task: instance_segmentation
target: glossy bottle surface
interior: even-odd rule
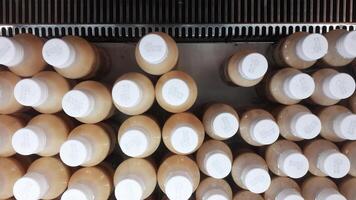
[[[26,124],[25,120],[24,120],[19,117],[8,115],[0,115],[0,156],[3,157],[8,157],[13,155],[17,152],[15,150],[12,146],[12,141],[11,143],[12,138],[16,131],[24,127]]]
[[[11,198],[13,195],[13,187],[16,181],[24,175],[28,167],[24,164],[26,163],[21,163],[20,160],[16,160],[16,158],[12,157],[6,158],[0,157],[0,185],[1,183],[0,192],[0,199],[4,199]]]
[[[242,190],[235,194],[235,195],[233,199],[234,200],[264,200],[264,199],[260,194],[256,194],[249,191]]]
[[[338,190],[338,188],[336,184],[330,179],[323,177],[311,177],[304,181],[301,187],[302,187],[302,193],[305,200],[327,200],[331,199],[342,200],[347,200]]]
[[[199,185],[196,192],[196,200],[231,200],[232,198],[232,191],[230,185],[225,181],[226,180],[210,178],[211,177],[204,179]]]
[[[21,104],[16,101],[14,94],[14,91],[15,85],[22,79],[13,73],[8,71],[0,71],[0,113],[3,114],[11,114],[21,110],[23,107]]]
[[[356,141],[352,141],[347,143],[342,147],[342,153],[344,153],[348,158],[350,160],[351,166],[349,173],[352,176],[356,177]]]
[[[348,178],[341,183],[339,187],[340,192],[344,195],[346,199],[351,199],[349,200],[356,199],[356,192],[355,188],[356,182],[356,178]]]
[[[301,194],[301,190],[298,184],[293,180],[289,178],[285,177],[277,177],[272,179],[271,184],[268,190],[265,192],[264,196],[265,200],[304,200],[304,199]]]

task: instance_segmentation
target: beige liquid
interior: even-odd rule
[[[179,154],[183,155],[190,154],[196,151],[200,147],[203,142],[205,134],[203,125],[201,121],[197,117],[190,113],[178,113],[180,114],[175,114],[170,117],[165,123],[162,130],[162,135],[163,141],[166,147],[175,154]]]
[[[153,192],[156,186],[157,182],[156,174],[156,170],[152,164],[148,161],[144,159],[131,158],[124,161],[120,164],[116,170],[114,175],[115,195],[117,199],[128,200],[139,200],[148,198]]]
[[[356,177],[356,141],[352,141],[347,143],[342,147],[342,152],[348,157],[351,163],[351,166],[349,174],[355,177]]]
[[[279,136],[279,129],[276,123],[274,118],[271,114],[264,110],[260,109],[252,109],[242,114],[240,122],[240,132],[241,136],[245,141],[251,145],[256,146],[268,145],[271,144],[277,140]]]
[[[112,102],[111,93],[109,89],[103,84],[95,81],[85,81],[78,84],[70,91],[66,93],[62,101],[62,106],[64,111],[70,116],[74,117],[79,121],[83,123],[97,123],[105,119],[110,117],[114,111],[114,107]]]
[[[8,71],[0,71],[0,113],[3,114],[11,114],[21,110],[23,106],[17,102],[14,96],[14,91],[15,85],[22,79],[13,73]]]
[[[241,191],[235,194],[234,198],[232,199],[235,200],[264,200],[264,199],[260,194],[256,194],[249,191],[243,191],[245,190]]]
[[[119,145],[122,151],[127,155],[133,157],[141,158],[149,156],[154,153],[157,149],[161,141],[161,130],[159,126],[156,121],[152,118],[144,115],[134,116],[129,118],[122,123],[118,132],[118,139]]]
[[[13,155],[16,153],[13,147],[11,142],[13,134],[19,129],[23,128],[26,124],[25,120],[24,120],[19,117],[8,115],[0,115],[0,156],[3,157],[8,157]]]
[[[217,103],[209,106],[205,111],[202,120],[206,133],[212,138],[218,140],[224,140],[230,138],[236,134],[238,130],[239,126],[239,117],[235,109],[232,107],[226,104]]]
[[[17,179],[21,178],[25,173],[27,168],[27,166],[19,161],[12,157],[10,158],[4,158],[0,157],[0,186],[1,184],[0,191],[0,199],[5,199],[9,198],[13,196],[13,189],[12,191],[13,186]]]
[[[349,103],[350,105],[349,106],[352,111],[352,112],[356,113],[356,94],[353,95],[353,96],[349,98]]]
[[[356,192],[355,188],[356,182],[356,178],[350,178],[345,180],[340,184],[339,188],[340,192],[346,197],[344,198],[351,200],[356,199]]]
[[[301,190],[298,184],[292,179],[284,177],[277,177],[272,179],[271,184],[271,185],[264,195],[265,200],[283,200],[288,199],[299,200],[303,200],[303,198],[301,195]]]
[[[339,192],[336,184],[330,179],[323,177],[311,177],[304,181],[301,187],[302,189],[302,193],[305,200],[324,200],[328,198],[332,199],[345,200],[346,200]]]
[[[156,75],[160,75],[166,73],[174,68],[178,62],[178,58],[179,54],[177,45],[175,41],[168,34],[161,32],[153,32],[155,33],[150,33],[144,36],[139,42],[136,46],[135,54],[136,60],[141,69],[150,74]]]
[[[58,112],[62,110],[62,104],[61,104],[63,96],[71,89],[70,83],[64,78],[56,72],[48,71],[44,71],[35,75],[31,78],[22,80],[16,85],[14,94],[17,101],[21,104],[25,106],[32,106],[36,110],[41,113],[54,113]]]
[[[155,94],[154,87],[150,79],[141,73],[137,73],[131,72],[132,73],[127,73],[118,78],[115,83],[112,90],[112,96],[114,104],[119,111],[125,114],[130,115],[138,115],[143,113],[147,111],[152,105],[155,99]]]
[[[192,107],[196,100],[198,95],[197,86],[194,80],[191,76],[186,73],[179,71],[172,71],[167,73],[160,77],[156,85],[155,90],[156,99],[159,105],[164,109],[170,112],[174,113],[178,113],[183,112],[187,110]]]
[[[230,186],[225,180],[221,179],[219,179],[209,178],[211,177],[204,179],[199,185],[196,191],[196,200],[212,200],[216,199],[225,200],[231,200],[232,198],[232,190]]]
[[[26,174],[22,178],[17,180],[14,187],[14,196],[19,200],[42,199],[53,199],[59,197],[64,191],[67,187],[70,176],[70,172],[69,168],[64,165],[58,158],[50,157],[44,157],[34,161],[29,167]]]

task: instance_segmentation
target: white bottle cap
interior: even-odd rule
[[[347,32],[344,34],[337,40],[336,45],[337,52],[343,57],[349,59],[351,59],[356,58],[356,46],[353,44],[356,44],[356,31],[349,31],[351,32]]]
[[[93,151],[93,147],[90,141],[85,138],[81,137],[78,137],[68,140],[61,145],[60,152],[60,157],[63,162],[67,165],[72,167],[76,167],[84,164],[91,159]]]
[[[71,66],[75,61],[76,57],[76,53],[75,49],[70,43],[66,41],[61,39],[55,38],[56,39],[51,39],[46,42],[43,47],[42,52],[43,59],[50,65],[51,65],[56,68],[63,69]]]
[[[238,130],[239,126],[239,122],[237,118],[233,115],[232,114],[227,112],[222,112],[224,113],[220,113],[214,117],[212,124],[212,128],[214,132],[214,134],[224,139],[226,139],[230,138],[236,134]]]
[[[320,134],[321,128],[321,122],[317,115],[307,112],[298,112],[291,120],[290,128],[293,135],[302,139],[312,139],[316,137]]]
[[[201,200],[230,200],[230,199],[226,193],[226,192],[220,189],[211,189],[213,190],[209,190],[204,193]]]
[[[333,150],[328,150],[321,153],[318,157],[317,163],[317,167],[324,173],[329,176],[333,178],[341,178],[345,176],[349,172],[351,165],[350,167],[350,162],[348,158],[343,154],[337,151],[338,150],[331,149]]]
[[[190,94],[190,90],[186,82],[180,79],[174,78],[165,82],[162,87],[162,96],[164,101],[168,104],[175,106],[179,106],[185,103],[188,99]]]
[[[120,181],[115,187],[115,196],[117,199],[124,200],[139,200],[143,199],[144,189],[145,188],[144,186],[138,178],[130,177],[132,178],[127,178]]]
[[[278,168],[286,175],[294,179],[297,179],[302,177],[307,174],[307,173],[309,169],[309,163],[307,158],[301,153],[296,150],[290,150],[281,153],[278,158]]]
[[[164,189],[165,193],[170,200],[188,200],[191,196],[194,191],[193,190],[193,185],[189,178],[184,175],[180,174],[176,174],[168,178],[167,179],[164,185]]]
[[[48,99],[49,95],[49,91],[48,87],[46,83],[38,79],[34,78],[30,78],[26,79],[23,79],[16,84],[14,90],[14,96],[17,101],[18,102],[22,105],[26,106],[37,107],[41,105]]]
[[[115,104],[121,107],[127,108],[131,108],[136,106],[141,103],[142,99],[142,89],[139,84],[131,80],[123,80],[116,82],[112,90],[112,97]]]
[[[356,114],[354,114],[350,112],[346,113],[343,113],[337,116],[334,121],[333,124],[333,128],[336,134],[337,135],[341,138],[347,140],[356,140]]]
[[[62,107],[65,113],[72,117],[79,118],[88,116],[94,110],[95,104],[95,99],[93,95],[89,92],[84,90],[75,90],[77,89],[69,91],[65,94],[62,100]]]
[[[305,61],[315,61],[321,58],[327,53],[328,49],[328,42],[326,38],[323,35],[319,34],[308,34],[308,35],[302,38],[297,42],[296,47],[296,53],[299,58]]]
[[[15,151],[19,154],[24,155],[28,155],[40,153],[45,147],[46,145],[46,135],[44,131],[39,127],[31,125],[20,129],[16,131],[12,137],[12,145]]]
[[[211,152],[206,155],[204,159],[204,166],[206,170],[209,175],[210,176],[217,179],[221,179],[226,177],[227,176],[228,176],[231,171],[232,166],[232,162],[229,157],[225,154],[221,152]]]
[[[283,85],[283,90],[286,95],[290,98],[296,100],[301,100],[305,99],[309,97],[314,93],[315,87],[315,83],[312,77],[309,75],[305,73],[298,73],[296,74],[291,76],[286,79]]]
[[[335,100],[339,100],[348,98],[349,97],[354,93],[355,89],[355,80],[349,74],[343,73],[338,73],[336,74],[330,75],[329,77],[325,78],[323,82],[322,89],[325,95],[330,98]]]
[[[279,135],[279,128],[276,122],[271,119],[267,118],[258,118],[253,121],[250,126],[250,133],[253,140],[258,143],[262,145],[268,145],[273,143],[278,139]]]
[[[35,200],[42,199],[42,197],[46,194],[49,189],[49,185],[47,181],[45,176],[39,173],[34,172],[30,172],[26,174],[21,178],[16,181],[14,185],[13,190],[14,195],[17,200]]]
[[[315,200],[347,200],[343,195],[339,193],[336,189],[332,188],[327,188],[322,190],[321,190],[316,197]]]
[[[267,71],[268,67],[268,63],[267,60],[262,54],[258,53],[250,53],[241,59],[238,63],[238,71],[241,75],[244,78],[248,80],[255,80],[263,77]]]
[[[8,67],[12,67],[17,65],[23,62],[25,58],[24,57],[24,50],[22,46],[18,42],[13,39],[5,37],[0,37],[0,64]]]
[[[168,56],[168,46],[166,42],[160,35],[156,34],[149,34],[147,35],[146,35],[140,40],[139,45],[139,50],[140,54],[145,61],[152,64],[158,64],[164,61]]]
[[[172,132],[170,141],[172,145],[173,148],[178,152],[182,154],[187,154],[191,153],[197,148],[199,141],[197,132],[192,128],[188,126],[181,126],[179,127],[178,127]]]
[[[271,178],[267,170],[258,167],[252,166],[248,166],[248,167],[244,169],[242,174],[241,175],[241,180],[244,185],[246,189],[253,193],[259,194],[265,192],[269,187],[271,183]]]
[[[304,199],[298,191],[294,189],[283,189],[283,190],[279,192],[276,196],[274,200],[304,200]]]
[[[95,196],[92,190],[89,186],[82,184],[73,184],[75,185],[71,185],[63,194],[61,198],[61,200],[94,200],[95,198]]]
[[[127,156],[134,157],[139,157],[147,151],[149,143],[149,138],[145,132],[144,130],[138,129],[130,129],[123,133],[119,140],[119,145],[121,149]]]

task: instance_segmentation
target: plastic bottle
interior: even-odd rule
[[[0,115],[0,156],[3,157],[8,157],[14,155],[16,152],[12,146],[12,141],[11,143],[12,138],[16,131],[24,127],[26,123],[25,120],[24,120],[19,117],[8,115]]]
[[[196,156],[196,160],[198,165],[200,169],[205,175],[210,176],[216,179],[220,179],[224,178],[230,174],[232,166],[233,155],[229,147],[224,143],[220,141],[214,140],[209,140],[204,142],[197,152]]]
[[[264,196],[265,200],[304,200],[304,199],[301,194],[301,190],[298,184],[293,180],[289,178],[285,177],[277,177],[272,179],[271,184],[268,190],[265,192]]]
[[[324,34],[328,42],[328,49],[327,54],[322,58],[320,66],[321,65],[325,66],[338,67],[344,66],[350,64],[356,57],[356,49],[354,45],[353,45],[356,41],[356,31],[348,31],[344,29],[337,29],[328,32]]]
[[[67,187],[70,176],[70,172],[69,168],[64,165],[59,159],[52,157],[44,157],[36,160],[30,165],[28,169],[26,174],[15,182],[13,189],[14,196],[18,200],[28,200],[49,199],[53,199],[58,197],[64,192]]]
[[[316,137],[320,134],[321,128],[321,122],[319,118],[315,115],[306,107],[299,104],[294,105],[284,106],[277,110],[275,117],[278,125],[280,129],[280,134],[285,138],[289,140],[296,141],[300,141],[306,139],[308,140]]]
[[[236,134],[238,130],[239,126],[239,117],[237,113],[234,108],[226,104],[217,103],[209,106],[205,111],[203,115],[202,121],[206,132],[211,138],[218,140],[225,140],[230,138]]]
[[[87,167],[94,166],[102,162],[113,150],[116,142],[114,130],[106,124],[101,123],[97,124],[84,124],[80,125],[71,131],[69,135],[67,140],[61,145],[60,150],[60,157],[63,162],[67,165],[73,167],[82,166]]]
[[[329,176],[333,178],[341,178],[345,176],[350,170],[350,162],[348,158],[343,154],[339,150],[337,146],[333,143],[329,141],[321,139],[311,141],[311,142],[304,147],[304,155],[308,158],[309,164],[309,170],[313,175],[318,176]]]
[[[148,116],[143,115],[134,116],[129,118],[123,122],[118,132],[118,142],[121,149],[127,156],[141,158],[149,156],[155,152],[160,144],[161,140],[161,130],[159,126],[155,120]]]
[[[62,100],[62,105],[64,112],[70,116],[75,118],[79,121],[85,123],[96,123],[101,121],[111,116],[114,111],[114,107],[112,101],[111,93],[109,89],[101,83],[94,81],[85,81],[78,84],[71,90],[65,94]]]
[[[313,93],[315,89],[315,82],[311,76],[296,69],[290,68],[285,68],[280,70],[268,77],[263,85],[265,91],[265,95],[269,100],[286,105],[298,104],[301,100],[309,98]]]
[[[273,58],[276,65],[283,67],[292,67],[298,69],[305,69],[310,67],[315,64],[317,60],[323,57],[328,51],[328,41],[323,35],[314,33],[301,32],[297,32],[281,40],[274,46],[273,51]]]
[[[309,169],[309,164],[308,159],[304,156],[300,147],[295,143],[291,141],[285,140],[280,140],[267,147],[265,158],[268,166],[271,171],[275,174],[279,176],[287,176],[291,178],[297,179],[302,177],[306,175]]]
[[[245,141],[251,145],[255,146],[259,146],[268,145],[274,143],[278,139],[279,135],[279,128],[274,118],[271,114],[266,111],[262,109],[251,109],[242,114],[240,122],[240,135]]]
[[[153,192],[156,186],[157,182],[156,171],[153,165],[148,161],[144,159],[135,158],[131,158],[124,161],[120,164],[116,170],[114,175],[115,193],[115,198],[122,200],[140,200],[145,199],[150,196]]]
[[[224,69],[224,74],[227,81],[242,87],[250,87],[255,85],[259,83],[263,78],[267,71],[268,67],[268,63],[266,58],[262,54],[247,50],[248,51],[240,51],[235,53],[229,60],[227,64]]]
[[[0,64],[8,67],[10,71],[11,71],[19,76],[26,77],[32,76],[45,68],[47,64],[45,62],[42,58],[41,52],[44,42],[44,40],[34,35],[30,34],[18,34],[11,38],[5,37],[0,37]]]
[[[37,154],[41,156],[52,156],[58,154],[61,146],[63,142],[67,139],[68,135],[71,130],[72,126],[71,122],[68,119],[58,115],[48,114],[41,114],[31,119],[26,126],[17,130],[12,137],[11,143],[13,147],[16,152],[22,155],[26,155]]]
[[[356,178],[350,178],[345,180],[340,184],[339,188],[340,192],[346,197],[344,198],[351,200],[356,199],[356,192],[355,188],[356,182]]]
[[[150,79],[148,79],[144,74],[138,73],[130,72],[132,73],[127,73],[121,76],[115,83],[112,90],[112,96],[114,104],[118,110],[125,114],[130,115],[138,115],[143,113],[147,111],[152,105],[155,99],[155,94],[154,87]]]
[[[171,116],[165,123],[162,130],[162,135],[163,141],[166,147],[175,154],[179,154],[183,155],[190,154],[196,151],[200,147],[203,142],[205,134],[203,126],[201,122],[197,117],[190,113],[179,113]]]
[[[348,98],[354,93],[355,89],[355,81],[351,75],[344,73],[340,73],[333,69],[324,68],[326,69],[321,69],[317,71],[312,74],[316,86],[313,95],[311,95],[310,99],[313,103],[324,106],[328,106],[333,105],[339,102],[340,100]]]
[[[16,101],[14,94],[14,91],[15,85],[22,79],[13,73],[8,71],[0,71],[0,114],[11,114],[21,110],[24,107]],[[0,44],[1,46],[1,36],[0,38]],[[0,46],[0,51],[1,51],[1,47]]]
[[[195,102],[197,98],[198,92],[197,86],[193,78],[187,74],[183,72],[179,71],[172,71],[167,73],[160,77],[156,85],[155,90],[156,99],[159,105],[164,109],[170,112],[174,113],[178,113],[183,112],[187,110],[192,107]]]
[[[302,187],[302,193],[305,200],[347,200],[338,190],[337,185],[331,180],[325,177],[312,177],[303,182]]]
[[[208,177],[202,181],[201,182],[198,187],[196,191],[196,200],[231,200],[232,198],[232,191],[230,186],[225,180],[221,179],[216,179]]]
[[[262,193],[266,191],[269,187],[271,182],[271,178],[268,172],[268,168],[266,163],[264,159],[258,155],[254,153],[243,153],[236,157],[233,163],[232,168],[232,177],[234,181],[238,186],[242,188],[250,191],[254,193]]]
[[[199,169],[195,162],[186,156],[178,155],[172,155],[164,160],[159,167],[157,175],[158,179],[158,183],[161,190],[167,195],[170,200],[188,200],[193,193],[197,188],[199,184],[200,180],[200,174]]]
[[[44,45],[42,51],[42,55],[44,59],[49,65],[53,66],[56,71],[63,76],[70,79],[88,78],[92,78],[93,76],[98,75],[104,71],[108,60],[98,48],[94,45],[82,38],[75,36],[66,36],[60,39],[56,38],[47,41]]]
[[[356,94],[353,95],[353,96],[349,98],[349,103],[350,105],[349,106],[352,111],[352,112],[356,113]]]
[[[260,194],[256,194],[249,191],[243,190],[235,194],[234,198],[232,199],[235,200],[264,200],[264,199]]]
[[[0,157],[0,186],[1,184],[0,191],[0,199],[7,199],[12,197],[13,195],[13,186],[18,179],[22,177],[25,173],[27,169],[27,168],[26,164],[21,162],[17,160],[13,157],[6,158],[2,157]]]
[[[112,176],[113,172],[108,170],[101,166],[82,168],[78,170],[70,177],[68,185],[68,189],[62,194],[61,200],[93,200],[91,199],[100,200],[108,200],[113,189]]]
[[[351,165],[351,167],[349,173],[351,175],[355,177],[356,177],[356,141],[352,141],[345,144],[344,145],[342,148],[342,153],[346,155],[350,161]]]
[[[35,75],[31,78],[23,79],[17,83],[14,89],[14,95],[16,100],[21,104],[25,106],[31,106],[36,110],[41,113],[54,113],[58,112],[62,110],[62,104],[61,104],[63,96],[71,89],[70,83],[64,78],[56,72],[48,71],[44,71]]]
[[[136,60],[141,69],[150,74],[156,75],[160,75],[166,73],[174,68],[178,62],[178,58],[179,54],[177,45],[175,41],[168,34],[161,32],[154,32],[146,35],[140,40],[136,46],[135,54]]]

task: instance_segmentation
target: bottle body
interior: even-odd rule
[[[339,187],[340,192],[344,195],[346,199],[355,199],[356,197],[356,192],[354,188],[354,187],[356,183],[356,178],[350,178],[345,180],[344,180]]]
[[[25,164],[20,162],[13,157],[8,157],[10,158],[0,158],[0,180],[1,184],[0,193],[0,199],[7,199],[12,197],[13,195],[13,186],[17,180],[23,176],[26,173],[27,167]]]
[[[351,166],[349,173],[351,175],[355,177],[356,177],[356,158],[355,160],[356,152],[356,141],[352,141],[347,143],[342,147],[342,151],[348,158],[350,160]]]
[[[3,114],[11,114],[21,110],[23,107],[21,104],[16,101],[14,94],[14,91],[15,85],[22,79],[13,73],[8,71],[0,71],[0,113]]]
[[[305,200],[317,200],[329,199],[347,200],[344,196],[339,193],[337,186],[333,181],[327,178],[323,177],[311,177],[304,181],[301,187],[302,187],[302,193]]]
[[[304,199],[301,194],[301,190],[298,184],[293,180],[289,178],[283,177],[277,177],[272,179],[271,184],[271,185],[264,195],[265,200],[283,200],[287,199],[300,200],[304,200]]]
[[[354,94],[351,98],[350,96],[349,103],[349,107],[352,111],[352,112],[356,113],[356,94]]]
[[[199,185],[196,192],[196,199],[199,200],[211,200],[216,199],[227,200],[231,200],[232,198],[232,192],[231,188],[228,183],[224,180],[220,179],[209,178],[205,178]]]
[[[8,157],[14,155],[16,152],[14,148],[12,146],[12,141],[11,143],[12,138],[16,131],[24,127],[26,123],[25,120],[22,119],[18,117],[9,115],[0,115],[0,156],[3,157]]]
[[[264,198],[259,194],[251,193],[253,192],[242,190],[244,191],[241,191],[235,194],[234,198],[232,199],[235,200],[264,200]]]

